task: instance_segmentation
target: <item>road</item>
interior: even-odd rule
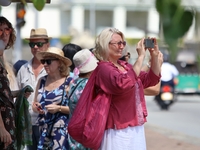
[[[199,145],[200,145],[200,97],[198,96],[178,96],[178,101],[174,104],[172,105],[168,111],[164,110],[160,110],[156,103],[153,101],[153,97],[146,97],[148,112],[148,114],[146,126],[151,127],[151,129],[158,131],[167,135],[168,135],[168,137],[184,141],[186,141],[192,144]]]

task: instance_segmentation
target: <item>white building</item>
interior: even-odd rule
[[[109,26],[115,27],[124,32],[126,37],[133,37],[140,38],[146,36],[159,36],[159,16],[155,8],[155,0],[51,0],[51,4],[46,4],[44,9],[39,13],[33,6],[33,4],[28,3],[27,12],[25,17],[26,23],[22,30],[22,37],[24,38],[29,36],[29,32],[31,28],[45,27],[48,31],[50,36],[54,37],[58,37],[69,34],[69,28],[72,27],[80,32],[84,32],[85,30],[90,31],[92,35],[98,34],[104,27]],[[9,19],[15,25],[16,3],[12,3],[9,7],[2,7],[2,15]],[[199,14],[200,8],[200,0],[182,0],[184,5],[195,8]],[[195,28],[195,24],[197,25],[194,20],[194,25],[192,26],[188,36],[189,40],[190,39],[194,38]]]
[[[104,27],[115,27],[122,31],[125,35],[125,37],[134,38],[141,38],[145,36],[155,37],[159,37],[160,33],[160,19],[158,14],[155,8],[155,0],[51,0],[51,4],[46,4],[44,9],[42,11],[38,11],[34,8],[32,3],[29,3],[27,6],[25,18],[26,22],[25,26],[21,30],[21,34],[22,38],[29,37],[31,28],[37,28],[42,27],[47,29],[49,36],[54,38],[58,38],[71,34],[72,29],[76,29],[80,34],[88,30],[92,36],[96,36]],[[198,41],[200,36],[199,32],[200,16],[200,0],[182,0],[183,5],[190,9],[195,9],[197,14],[193,24],[185,37],[185,41],[194,42]],[[9,19],[14,26],[16,23],[16,3],[12,3],[12,4],[6,7],[2,7],[1,15],[2,15]],[[15,57],[18,53],[16,51]],[[72,34],[78,34],[77,32]],[[19,59],[20,56],[15,59]]]

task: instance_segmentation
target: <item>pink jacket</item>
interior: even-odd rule
[[[121,72],[110,62],[99,62],[98,66],[95,72],[96,73],[95,78],[95,86],[98,87],[111,96],[111,104],[107,120],[106,129],[112,128],[115,129],[121,129],[125,128],[129,126],[136,126],[144,124],[146,121],[147,111],[146,106],[143,89],[152,86],[156,85],[160,80],[160,76],[156,76],[151,70],[148,72],[141,72],[138,78],[137,77],[131,65],[123,61],[118,62],[126,68],[127,72]]]

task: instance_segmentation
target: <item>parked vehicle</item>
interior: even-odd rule
[[[180,95],[181,94],[200,94],[200,74],[198,62],[197,62],[195,53],[191,51],[182,51],[178,56],[175,65],[179,71],[179,74],[177,78],[178,79],[178,83],[175,88],[175,92]]]

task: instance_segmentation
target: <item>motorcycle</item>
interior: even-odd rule
[[[170,105],[171,105],[175,102],[176,98],[175,89],[175,85],[174,80],[171,80],[167,82],[161,81],[161,85],[160,92],[159,94],[155,96],[155,100],[159,106],[162,110],[168,110]]]

